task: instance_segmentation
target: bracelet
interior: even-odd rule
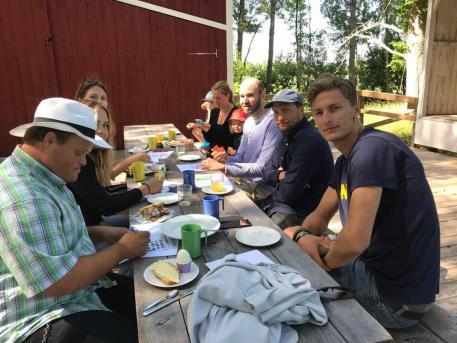
[[[150,186],[146,183],[142,183],[142,185],[144,185],[148,187],[148,194],[152,193],[151,192]]]
[[[299,228],[294,234],[292,238],[292,239],[294,242],[298,242],[299,239],[308,234],[312,234],[308,229],[304,228]]]

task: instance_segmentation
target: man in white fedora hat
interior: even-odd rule
[[[108,149],[110,145],[95,135],[96,119],[94,111],[78,102],[61,98],[50,98],[42,101],[38,106],[32,123],[22,125],[10,131],[13,136],[23,137],[24,143],[16,147],[11,155],[0,166],[0,288],[5,296],[0,296],[0,341],[5,342],[25,341],[29,342],[56,341],[71,341],[77,337],[79,342],[99,341],[114,342],[137,342],[137,335],[132,280],[124,276],[114,276],[109,272],[120,260],[133,258],[144,254],[150,235],[144,232],[133,234],[126,229],[101,227],[86,228],[80,209],[66,184],[77,179],[81,166],[86,165],[86,156],[94,145]],[[96,253],[93,242],[106,241],[112,245]]]

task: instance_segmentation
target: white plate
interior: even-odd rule
[[[181,227],[186,224],[198,224],[203,228],[209,230],[215,230],[207,233],[209,237],[216,232],[220,228],[220,224],[219,220],[211,216],[202,214],[188,214],[174,217],[170,219],[161,225],[160,229],[163,234],[169,237],[181,240]],[[201,237],[203,238],[206,236],[202,233]]]
[[[130,154],[134,154],[140,152],[147,152],[148,150],[147,148],[143,147],[134,147],[130,149],[128,149],[128,151]]]
[[[163,202],[165,205],[170,204],[172,204],[178,202],[178,197],[177,193],[169,192],[166,192],[162,193],[150,194],[146,196],[147,201],[151,203]]]
[[[224,188],[223,191],[218,191],[220,192],[214,191],[212,190],[211,186],[207,186],[202,188],[202,191],[207,194],[222,195],[230,193],[233,189],[233,186],[230,184],[224,184]]]
[[[268,227],[260,226],[251,226],[253,227],[244,228],[237,231],[235,237],[238,241],[246,245],[255,247],[259,247],[268,246],[274,244],[280,240],[281,236],[279,232],[274,229]]]
[[[201,158],[201,156],[196,154],[184,154],[186,155],[182,155],[178,156],[178,159],[182,161],[187,161],[187,162],[200,160]]]
[[[150,269],[150,265],[146,267],[143,274],[145,281],[152,285],[157,287],[168,288],[173,288],[181,286],[186,284],[192,281],[197,277],[199,273],[199,269],[197,265],[192,261],[190,271],[187,273],[180,273],[180,279],[179,283],[171,285],[167,285],[158,279]],[[164,260],[176,266],[176,261],[175,257],[170,259]]]
[[[150,223],[153,221],[151,221],[144,217],[139,215],[132,215],[129,217],[130,223],[131,224],[141,224]],[[173,217],[175,213],[175,211],[173,209],[167,208],[168,210],[168,214],[161,216],[158,220],[152,222],[154,223],[160,223]]]
[[[174,140],[173,141],[169,141],[168,144],[168,146],[173,147],[177,147],[175,146],[181,142]]]

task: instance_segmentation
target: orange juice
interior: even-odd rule
[[[217,181],[219,182],[212,182],[211,187],[212,191],[217,192],[222,192],[224,189],[224,183],[221,181]]]
[[[157,136],[156,134],[156,139],[157,143],[162,143],[162,142],[164,139],[164,135],[162,134],[158,134]]]

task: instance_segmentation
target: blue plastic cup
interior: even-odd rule
[[[195,190],[195,171],[193,170],[184,170],[182,173],[183,178],[183,182],[184,184],[188,184],[191,185]]]
[[[219,220],[219,201],[222,201],[222,209],[224,209],[224,202],[223,198],[215,195],[207,195],[202,198],[203,200],[203,210],[206,215],[209,215],[214,217]]]

